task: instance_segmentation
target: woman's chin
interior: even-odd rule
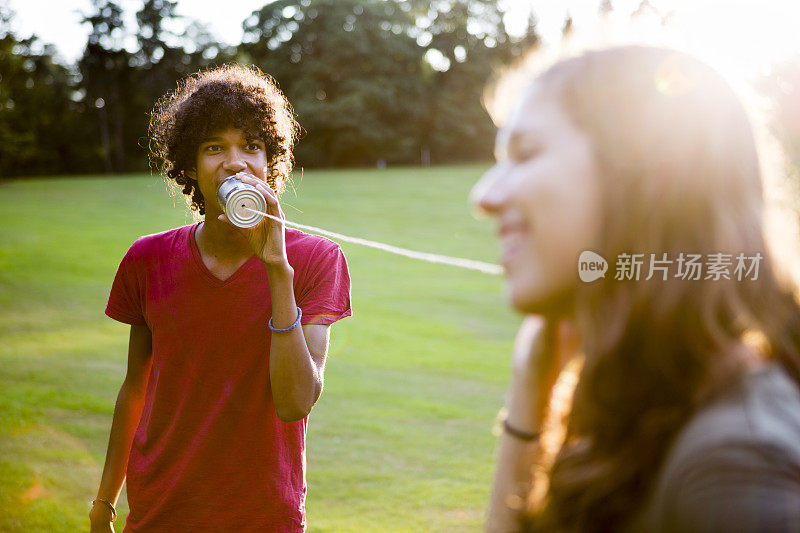
[[[572,307],[572,303],[574,299],[573,291],[567,288],[560,288],[553,290],[545,290],[544,288],[537,290],[530,288],[526,290],[517,289],[513,286],[509,286],[508,293],[511,306],[517,311],[523,314],[535,314],[547,316],[555,316],[567,314]]]

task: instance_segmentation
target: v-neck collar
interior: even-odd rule
[[[208,280],[213,285],[219,287],[224,286],[238,279],[254,260],[259,260],[255,254],[250,257],[230,276],[223,280],[215,276],[204,263],[195,239],[195,233],[199,226],[203,222],[198,222],[193,225],[188,233],[189,247],[195,264],[202,276]]]

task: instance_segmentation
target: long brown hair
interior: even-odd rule
[[[793,282],[777,267],[765,241],[763,226],[764,203],[760,167],[752,128],[739,98],[720,75],[690,56],[670,50],[633,46],[590,52],[554,65],[536,81],[554,96],[574,122],[594,142],[603,192],[602,244],[596,251],[611,264],[605,279],[580,285],[575,296],[576,321],[584,341],[585,361],[566,423],[566,438],[550,470],[547,491],[541,501],[529,501],[531,530],[604,531],[623,528],[645,501],[672,441],[691,415],[742,374],[743,365],[734,348],[747,339],[760,338],[759,352],[777,361],[800,383],[800,320]],[[701,254],[704,262],[714,253],[731,262],[728,279],[708,279],[705,269],[697,281],[675,277],[679,254]],[[645,253],[640,280],[615,280],[615,261],[622,254]],[[738,280],[734,270],[740,252],[748,259],[760,254],[759,271]],[[648,281],[650,254],[673,261],[666,281],[659,271]]]

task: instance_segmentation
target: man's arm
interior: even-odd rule
[[[130,331],[127,371],[116,401],[105,462],[99,489],[96,497],[107,501],[115,506],[125,478],[128,460],[132,441],[141,416],[152,360],[152,336],[148,327],[132,325]],[[113,531],[111,524],[111,510],[99,501],[92,509],[90,516],[92,532],[98,531]]]
[[[286,332],[273,332],[271,336],[269,373],[274,404],[279,418],[286,422],[301,420],[308,415],[322,392],[324,368],[328,345],[330,325],[306,325]],[[293,269],[287,264],[279,266],[268,266],[268,275],[271,298],[273,303],[272,323],[275,328],[287,328],[298,318],[293,286]]]
[[[309,414],[321,393],[323,385],[323,373],[328,344],[329,325],[309,325],[282,332],[273,332],[271,337],[269,373],[274,404],[278,417],[285,422],[301,420]],[[265,217],[259,224],[251,228],[237,228],[266,267],[272,305],[272,323],[274,328],[289,328],[298,318],[298,314],[293,285],[294,270],[288,260],[285,242],[285,227],[279,220],[284,218],[276,193],[265,181],[240,173],[236,178],[255,187],[265,199],[268,213],[272,218]],[[220,215],[219,220],[227,220],[226,215]]]

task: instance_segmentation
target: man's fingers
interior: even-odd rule
[[[265,199],[267,206],[266,212],[271,216],[281,220],[286,219],[274,190],[264,181],[243,173],[238,173],[235,178],[254,187]],[[260,223],[257,227],[263,227],[261,224],[267,224],[268,225],[278,221],[268,218]]]
[[[279,201],[275,192],[267,183],[254,177],[243,174],[237,174],[235,177],[241,181],[255,187],[264,197],[267,203],[268,207],[273,209],[272,215],[280,218],[284,218],[280,208]]]

